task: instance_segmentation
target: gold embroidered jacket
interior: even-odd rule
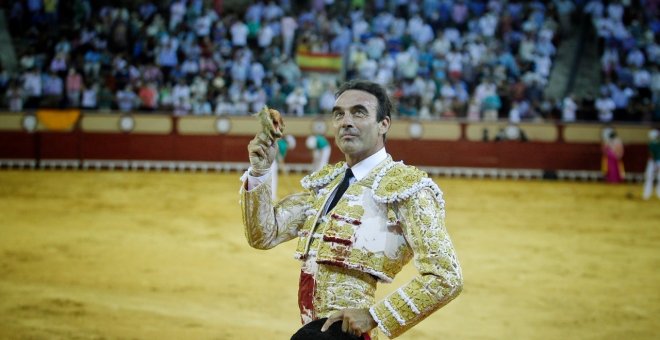
[[[333,209],[322,217],[322,212],[330,196],[341,180],[347,166],[344,162],[328,166],[304,178],[301,183],[307,191],[287,197],[276,204],[271,204],[269,180],[250,191],[241,190],[241,203],[247,240],[251,246],[260,249],[269,249],[285,241],[299,237],[295,257],[303,261],[311,255],[319,265],[335,266],[368,274],[383,282],[389,282],[412,257],[419,274],[386,298],[368,307],[380,330],[390,338],[398,336],[456,297],[462,289],[462,274],[454,249],[444,224],[444,201],[440,189],[424,172],[400,162],[395,162],[389,157],[375,168],[366,177],[350,186]],[[336,304],[332,306],[315,306],[321,317],[327,317],[331,310],[337,308]],[[373,301],[372,295],[365,301]],[[340,306],[344,308],[362,306]]]

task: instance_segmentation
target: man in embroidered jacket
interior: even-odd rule
[[[347,161],[327,166],[300,181],[306,192],[287,197],[276,203],[271,202],[269,168],[275,156],[274,142],[263,133],[258,134],[248,145],[251,167],[242,177],[241,204],[247,240],[253,248],[267,249],[297,237],[298,243],[295,257],[302,261],[298,299],[303,324],[322,318],[328,318],[322,329],[327,329],[333,322],[341,322],[344,331],[372,339],[377,337],[376,327],[391,339],[398,336],[456,297],[462,289],[463,279],[453,246],[444,224],[444,201],[440,188],[422,171],[392,160],[385,150],[385,136],[390,127],[392,105],[384,89],[375,83],[351,80],[338,90],[332,114],[335,132],[335,142]],[[375,300],[376,282],[389,282],[412,257],[419,274],[380,302]],[[343,195],[336,190],[346,176],[350,184]],[[334,207],[329,207],[335,196],[339,199]]]

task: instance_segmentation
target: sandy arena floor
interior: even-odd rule
[[[267,252],[250,249],[243,238],[237,195],[239,185],[238,174],[29,171],[0,171],[0,339],[287,339],[299,326],[296,301],[298,262],[292,258],[294,241]],[[641,201],[641,185],[609,185],[596,183],[492,181],[437,178],[447,200],[447,224],[459,255],[467,283],[460,297],[399,339],[659,339],[660,328],[660,200]],[[281,195],[298,190],[299,174],[280,178]],[[412,277],[414,269],[410,264],[393,285],[380,285],[380,297]]]

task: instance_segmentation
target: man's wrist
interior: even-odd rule
[[[270,172],[270,168],[262,169],[251,166],[248,170],[248,172],[249,176],[254,177],[262,177],[268,175]]]

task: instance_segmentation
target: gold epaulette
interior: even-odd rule
[[[379,171],[375,179],[372,187],[375,200],[381,203],[391,203],[407,199],[423,188],[427,187],[431,189],[439,201],[443,202],[442,193],[439,188],[432,179],[427,176],[426,172],[420,170],[413,166],[406,165],[401,162],[392,162]]]

